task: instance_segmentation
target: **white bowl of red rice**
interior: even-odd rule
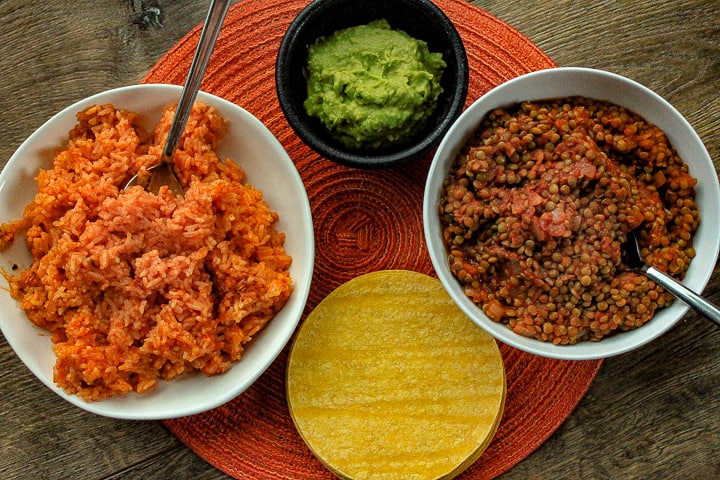
[[[686,119],[669,102],[639,83],[616,74],[590,68],[555,68],[526,74],[502,84],[483,95],[460,116],[439,145],[429,171],[424,200],[424,231],[434,269],[450,296],[471,319],[501,342],[527,352],[556,359],[581,360],[607,358],[642,347],[674,327],[690,308],[621,263],[621,245],[630,230],[638,231],[646,260],[680,279],[690,289],[701,293],[711,277],[720,249],[720,189],[715,168],[701,139]]]
[[[35,261],[21,232],[0,253],[0,266],[5,273],[0,294],[0,328],[13,350],[44,385],[69,402],[94,414],[123,419],[168,419],[199,413],[226,403],[245,391],[277,358],[293,334],[302,315],[309,292],[314,264],[314,237],[310,207],[304,185],[291,159],[274,135],[252,114],[224,99],[201,91],[196,99],[206,107],[197,123],[188,122],[195,135],[192,148],[185,143],[185,194],[180,201],[162,193],[153,198],[139,186],[122,210],[111,210],[112,198],[99,201],[100,209],[72,228],[101,231],[96,240],[115,247],[96,257],[84,237],[75,238],[63,261],[48,260],[67,287],[56,288],[53,294],[23,297],[28,304],[35,298],[67,303],[61,308],[54,303],[31,306],[32,315],[51,323],[71,314],[76,325],[85,321],[76,311],[109,313],[104,320],[93,320],[101,331],[90,334],[113,336],[129,348],[100,346],[90,353],[106,352],[107,358],[127,352],[128,358],[108,368],[109,359],[99,363],[94,377],[119,377],[123,369],[138,369],[123,377],[130,392],[92,398],[93,373],[84,372],[80,380],[83,396],[60,387],[54,379],[56,341],[67,342],[67,334],[82,339],[63,360],[74,368],[60,367],[63,378],[81,375],[75,371],[93,360],[82,358],[87,329],[77,328],[70,333],[50,333],[34,324],[16,299],[10,296],[7,279],[17,277]],[[48,120],[17,149],[0,174],[0,224],[4,224],[3,236],[13,229],[6,226],[22,219],[24,208],[36,198],[39,171],[53,169],[53,156],[68,143],[68,134],[78,123],[77,114],[107,104],[139,114],[138,126],[150,130],[160,121],[163,108],[178,102],[181,87],[170,85],[136,85],[102,92],[73,104]],[[100,278],[116,261],[122,265],[124,249],[143,249],[141,260],[123,263],[133,278]],[[61,232],[33,236],[34,249],[52,251],[74,233]],[[103,129],[116,146],[128,141],[126,117],[110,111],[114,129]],[[92,195],[100,195],[104,185],[89,195],[72,193],[76,215],[94,208]],[[48,202],[35,207],[36,216],[54,218],[49,212],[56,201],[68,201],[62,189],[56,189]],[[83,132],[77,134],[74,147],[91,149],[83,138],[99,126],[91,124],[101,115],[87,114]],[[88,166],[79,167],[68,157],[63,181],[88,174]],[[147,288],[157,288],[145,301],[113,296],[117,289],[128,288],[137,297]],[[114,151],[106,154],[106,169],[115,170],[126,158]],[[63,289],[82,292],[75,308],[57,292]],[[102,283],[79,287],[71,281],[92,274]],[[109,189],[111,196],[132,195],[122,191],[123,179]],[[155,360],[144,360],[137,354],[140,343]],[[155,368],[175,378],[154,380]],[[140,327],[137,318],[151,318],[151,326]],[[158,150],[144,147],[134,159]],[[116,233],[123,220],[131,233]],[[87,297],[101,303],[89,307],[82,303]],[[226,121],[224,133],[217,122],[217,114]],[[216,159],[204,172],[206,158]],[[74,222],[55,219],[55,226]],[[93,148],[103,148],[97,136]],[[122,325],[138,327],[123,332]],[[135,301],[135,310],[123,310]],[[139,341],[140,331],[149,335]],[[43,312],[54,309],[52,318]],[[88,290],[103,289],[103,295]],[[116,177],[128,177],[130,170]],[[138,312],[136,319],[127,312]]]

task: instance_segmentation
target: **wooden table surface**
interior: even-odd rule
[[[534,453],[502,477],[510,479],[673,478],[691,479],[720,478],[720,329],[691,312],[673,330],[645,348],[607,360],[585,398],[558,431]],[[55,0],[1,0],[0,13],[0,161],[3,166],[22,141],[53,114],[73,102],[103,89],[137,83],[172,45],[205,18],[207,0]],[[720,160],[720,3],[716,0],[611,0],[583,2],[572,0],[476,0],[472,2],[515,27],[562,66],[584,66],[605,69],[631,77],[663,95],[689,120],[704,142],[717,167]],[[2,336],[0,339],[0,477],[37,479],[166,478],[221,479],[227,477],[184,446],[158,422],[124,421],[95,416],[68,404],[44,387],[19,360]],[[716,303],[720,303],[720,277],[717,270],[704,294]]]

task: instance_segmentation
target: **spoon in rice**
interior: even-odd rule
[[[633,270],[643,273],[649,278],[702,315],[720,326],[720,309],[670,276],[658,269],[646,263],[641,254],[636,232],[631,230],[627,235],[626,241],[622,247],[622,260],[625,265]]]
[[[172,121],[159,163],[147,169],[147,173],[136,175],[126,184],[125,189],[138,185],[150,192],[157,194],[161,186],[167,186],[174,195],[183,195],[183,189],[173,169],[172,159],[188,120],[210,57],[229,7],[229,0],[211,0],[211,2],[196,51]]]

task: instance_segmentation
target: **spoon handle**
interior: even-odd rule
[[[174,116],[163,151],[163,162],[173,156],[185,127],[201,84],[206,68],[229,7],[229,0],[211,0],[211,2],[194,57]]]
[[[720,309],[676,280],[655,267],[649,266],[643,270],[648,277],[664,288],[705,317],[720,326]]]

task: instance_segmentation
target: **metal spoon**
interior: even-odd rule
[[[626,242],[622,245],[622,259],[624,264],[628,267],[644,274],[649,278],[661,286],[702,315],[720,326],[720,309],[670,276],[650,265],[645,262],[641,254],[637,236],[634,230],[628,233]]]
[[[229,7],[229,0],[211,0],[208,12],[194,57],[173,118],[159,164],[153,166],[147,169],[149,175],[135,176],[126,184],[125,189],[138,185],[153,193],[157,194],[161,186],[166,185],[175,196],[183,194],[183,189],[173,169],[172,160],[189,117],[210,57]]]

